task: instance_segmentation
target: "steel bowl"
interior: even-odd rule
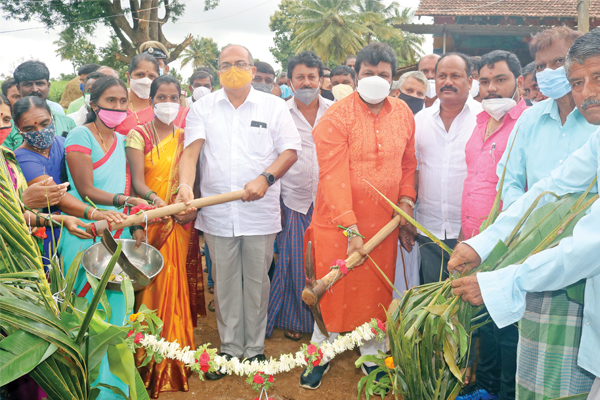
[[[131,263],[142,271],[149,277],[151,281],[159,274],[164,265],[164,259],[161,253],[155,248],[143,242],[138,249],[134,248],[136,241],[131,239],[118,239],[122,244],[122,251],[127,257]],[[112,257],[112,255],[100,241],[87,249],[84,253],[82,264],[85,270],[97,279],[101,278],[108,264]],[[121,291],[121,282],[113,281],[108,281],[106,290]],[[115,276],[124,273],[121,266],[117,263],[112,272]],[[132,280],[133,289],[137,291],[143,289],[141,285]]]

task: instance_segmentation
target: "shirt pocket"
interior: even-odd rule
[[[273,142],[269,128],[259,127],[247,127],[244,135],[246,146],[246,151],[251,157],[262,158],[268,157],[273,151]]]

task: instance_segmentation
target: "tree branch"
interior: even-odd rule
[[[178,57],[183,50],[192,42],[193,38],[191,34],[186,37],[184,41],[179,44],[170,52],[170,56],[168,60],[168,62],[170,62],[178,58]]]
[[[160,25],[167,23],[170,17],[171,12],[171,8],[169,0],[164,0],[165,12],[165,16],[159,20]]]

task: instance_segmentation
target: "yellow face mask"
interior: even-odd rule
[[[220,81],[221,85],[230,89],[239,89],[247,85],[252,81],[252,77],[251,70],[243,70],[233,66],[228,70],[220,75]]]

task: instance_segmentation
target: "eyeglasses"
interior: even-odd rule
[[[230,70],[234,65],[238,69],[245,70],[249,70],[252,66],[253,65],[246,62],[241,61],[239,62],[234,63],[236,64],[225,63],[227,62],[222,63],[219,67],[220,71],[223,72]]]

